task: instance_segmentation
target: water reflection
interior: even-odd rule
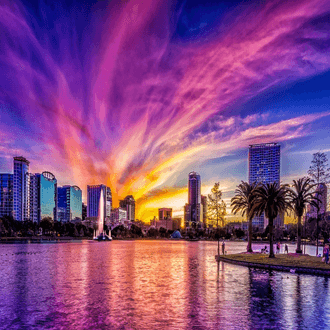
[[[109,243],[95,242],[84,242],[79,244],[27,245],[2,245],[0,252],[1,261],[0,272],[2,283],[0,290],[0,329],[19,329],[26,328],[45,329],[101,329],[105,328],[120,329],[325,329],[330,327],[329,313],[330,301],[328,278],[250,269],[221,262],[215,262],[216,242],[128,241],[114,241]],[[245,251],[245,243],[227,243],[226,249],[230,252]]]

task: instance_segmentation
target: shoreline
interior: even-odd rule
[[[302,274],[330,276],[330,265],[326,265],[321,258],[308,255],[301,255],[293,253],[276,255],[276,258],[269,258],[268,254],[254,253],[245,253],[226,255],[216,255],[214,259],[218,262],[223,261],[232,264],[253,268],[271,270]]]

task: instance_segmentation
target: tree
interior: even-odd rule
[[[255,214],[253,211],[253,206],[255,199],[255,190],[259,184],[255,183],[249,184],[249,183],[242,181],[237,187],[235,191],[235,196],[231,200],[231,206],[233,207],[232,211],[235,215],[240,211],[243,217],[246,215],[249,223],[249,228],[248,241],[247,252],[253,252],[252,247],[252,220]]]
[[[269,219],[269,235],[270,249],[269,258],[274,258],[273,239],[273,227],[274,219],[281,213],[286,211],[290,208],[290,204],[288,200],[288,189],[287,185],[281,185],[277,182],[262,184],[258,186],[255,190],[255,202],[253,206],[253,213],[254,211],[258,217],[265,212],[265,216]]]
[[[330,169],[328,164],[328,160],[326,154],[321,152],[318,152],[313,154],[313,158],[311,164],[311,165],[308,171],[308,174],[311,179],[311,182],[317,185],[317,189],[319,189],[321,183],[325,184],[325,185],[329,184],[330,180]],[[317,243],[316,255],[318,255],[318,237],[319,215],[319,211],[320,205],[318,205],[317,210],[317,216],[316,220],[317,228],[317,235],[316,239]],[[326,208],[328,206],[325,206],[325,210]]]
[[[221,227],[225,226],[224,225],[224,218],[226,214],[226,205],[224,201],[222,199],[222,192],[219,187],[220,187],[220,183],[219,182],[214,184],[214,186],[211,191],[211,194],[208,194],[208,204],[207,202],[208,210],[208,219],[214,222],[216,221],[217,230],[218,230],[219,222],[221,222]],[[219,240],[219,236],[218,239],[218,255],[220,255]]]
[[[305,210],[308,204],[313,206],[318,207],[318,198],[313,195],[315,184],[311,184],[311,179],[304,177],[297,180],[293,180],[293,189],[291,188],[288,189],[289,202],[295,215],[298,219],[298,225],[297,246],[296,253],[302,253],[301,244],[302,229],[301,220]]]

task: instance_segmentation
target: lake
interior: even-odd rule
[[[46,244],[0,244],[0,329],[7,329],[330,329],[330,293],[329,278],[309,275],[301,275],[272,271],[254,270],[240,266],[214,262],[218,242],[196,242],[161,240],[149,241],[130,241],[92,242]],[[227,253],[241,252],[246,250],[246,242],[226,242]],[[315,256],[315,247],[307,246],[305,251]],[[289,252],[294,252],[295,246],[289,245]],[[265,244],[253,247],[260,250]]]

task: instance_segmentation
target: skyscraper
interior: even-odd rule
[[[104,211],[105,217],[110,217],[111,213],[112,203],[112,198],[111,189],[105,185],[101,184],[102,185],[88,185],[87,188],[87,216],[90,217],[96,217],[98,216],[99,208],[100,197],[101,193],[101,189],[103,190],[104,202]]]
[[[127,212],[127,220],[132,221],[136,220],[135,219],[135,201],[132,195],[127,195],[124,200],[120,200],[119,204],[120,208],[125,209]]]
[[[186,227],[195,226],[200,225],[201,219],[201,184],[200,175],[195,172],[189,172],[188,191],[188,204],[185,205],[185,221]]]
[[[317,213],[317,208],[313,206],[309,205],[308,204],[306,216],[307,219],[312,218],[317,218],[317,215],[323,215],[326,213],[327,209],[327,188],[326,184],[322,183],[320,183],[317,188],[317,190],[314,195],[316,197],[321,201],[319,202],[318,203],[319,207],[319,211]]]
[[[46,217],[50,218],[54,221],[58,220],[57,219],[57,181],[54,175],[50,172],[45,171],[40,174],[38,173],[34,174],[30,174],[30,204],[29,208],[31,212],[30,217],[32,221],[37,221],[39,224],[42,219]]]
[[[266,183],[271,183],[276,182],[280,185],[280,145],[276,143],[268,143],[264,144],[249,145],[249,149],[248,161],[249,163],[249,183],[252,184],[253,182]],[[252,222],[253,226],[258,226],[260,230],[265,228],[267,224],[265,220],[264,214],[260,215],[253,218]],[[284,215],[280,215],[274,221],[274,225],[281,226],[283,225],[283,219]]]
[[[12,216],[13,212],[13,174],[5,173],[0,173],[0,217],[7,216]]]
[[[14,163],[13,186],[13,215],[16,220],[20,221],[29,220],[30,216],[29,207],[29,199],[30,195],[29,182],[29,161],[23,157],[14,157]]]
[[[82,190],[77,186],[73,186],[68,185],[57,188],[58,192],[58,221],[66,222],[70,222],[70,221],[78,218],[82,220]]]

